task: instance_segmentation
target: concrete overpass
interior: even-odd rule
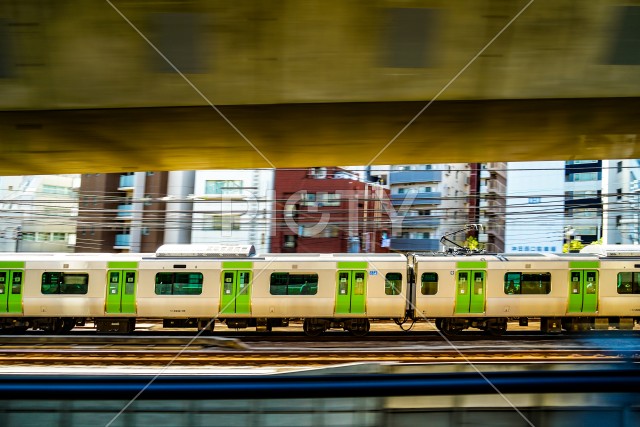
[[[556,0],[517,1],[479,0],[448,2],[443,0],[369,1],[314,0],[306,1],[99,1],[70,0],[49,3],[26,1],[0,3],[0,175],[226,168],[295,167],[341,164],[443,163],[452,162],[640,158],[636,137],[640,132],[640,2]]]

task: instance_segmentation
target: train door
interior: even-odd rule
[[[595,313],[597,309],[598,281],[598,270],[593,270],[574,269],[569,271],[569,298],[568,313]]]
[[[137,270],[108,270],[107,274],[108,280],[108,284],[106,302],[106,313],[128,313],[126,314],[136,313],[136,296],[137,274]]]
[[[483,313],[485,306],[485,270],[458,270],[456,274],[456,295],[455,314],[479,313]]]
[[[23,270],[12,270],[4,269],[0,271],[0,313],[22,313],[22,296]]]
[[[337,277],[337,288],[335,314],[366,314],[366,284],[367,270],[338,270]]]
[[[250,299],[251,297],[251,271],[247,270],[222,270],[222,280],[220,306],[220,313],[225,314],[251,314],[251,309]]]

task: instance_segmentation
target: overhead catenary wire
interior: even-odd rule
[[[211,229],[211,218],[215,216],[236,215],[241,218],[235,223],[239,230],[253,229],[265,232],[290,228],[288,224],[281,219],[286,210],[282,208],[288,199],[278,198],[257,197],[252,200],[227,200],[223,195],[220,200],[171,199],[161,193],[147,194],[139,199],[123,196],[121,192],[77,192],[77,201],[59,196],[30,200],[12,198],[0,200],[0,206],[11,206],[9,212],[4,213],[3,218],[9,221],[23,221],[28,224],[49,224],[64,225],[68,224],[66,212],[70,221],[78,221],[78,226],[109,229],[135,226],[158,230],[186,229],[220,231]],[[533,189],[530,193],[512,194],[500,196],[505,205],[492,207],[497,217],[505,224],[522,224],[530,228],[557,224],[558,220],[567,217],[566,194],[555,194]],[[462,202],[469,200],[469,195],[452,196],[441,194],[438,198],[440,205],[411,208],[417,211],[429,211],[430,215],[416,215],[424,219],[446,221],[449,227],[462,226],[468,222],[470,206],[463,206]],[[636,192],[620,193],[594,194],[593,198],[599,198],[603,203],[575,203],[568,209],[572,212],[603,207],[611,214],[633,219],[639,205]],[[324,207],[313,213],[304,207],[297,211],[296,223],[313,222],[322,213],[340,218],[347,210],[341,207]],[[121,203],[141,207],[127,211],[133,216],[133,223],[117,217],[118,207]],[[229,208],[252,203],[275,208],[267,214],[242,208]],[[368,215],[384,215],[390,212],[389,205],[397,212],[403,213],[402,206],[389,204],[386,208],[367,209]],[[329,221],[329,225],[344,229],[353,225],[349,221],[335,219]],[[192,208],[173,210],[169,213],[163,208],[169,203],[182,206],[189,204]],[[394,221],[378,218],[375,223],[379,227],[393,227]],[[407,216],[403,219],[404,229],[419,229],[424,227],[409,225],[413,216]],[[549,170],[549,168],[505,168],[504,171]],[[526,200],[532,196],[540,199],[535,208]],[[376,198],[359,198],[358,202],[379,202]],[[479,202],[495,200],[488,196],[484,195],[477,198]],[[70,206],[56,208],[55,213],[51,207],[66,203]],[[536,225],[530,224],[532,218],[536,218]],[[100,205],[110,204],[110,208],[106,209]],[[73,209],[80,209],[79,217]],[[80,208],[73,208],[74,201]],[[635,167],[623,165],[623,169]],[[342,198],[341,203],[350,201]],[[172,216],[182,216],[178,220]]]

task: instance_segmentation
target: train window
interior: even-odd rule
[[[237,293],[246,295],[249,288],[250,277],[250,273],[246,272],[239,272],[239,278],[238,280],[239,292]]]
[[[549,294],[551,290],[551,273],[527,273],[511,272],[504,275],[504,290],[505,294]]]
[[[473,277],[474,275],[474,282],[473,291],[474,295],[481,295],[483,294],[484,282],[483,280],[484,274],[483,272],[474,272]]]
[[[233,293],[234,277],[234,273],[230,272],[225,272],[223,277],[224,277],[223,289],[224,295],[232,295]]]
[[[622,272],[617,274],[617,290],[618,294],[640,294],[640,272]]]
[[[189,273],[181,272],[179,273],[171,272],[156,273],[155,284],[155,291],[156,295],[199,295],[202,293],[203,277],[202,273]]]
[[[11,291],[13,295],[21,294],[22,280],[22,272],[14,272],[13,274],[12,287],[12,291]]]
[[[114,295],[118,294],[119,290],[119,286],[120,274],[119,272],[111,272],[110,274],[109,287],[108,291],[109,295]]]
[[[458,275],[458,294],[463,295],[465,294],[467,290],[467,286],[468,282],[467,283],[468,278],[468,274],[465,272],[459,272]]]
[[[580,294],[581,292],[581,273],[579,272],[571,272],[570,286],[572,295],[573,294]]]
[[[173,288],[173,295],[199,295],[202,293],[203,277],[203,273],[175,273],[175,280]]]
[[[348,282],[349,274],[345,272],[341,272],[340,274],[339,272],[339,278],[338,287],[339,295],[347,295],[349,292],[349,284]]]
[[[505,294],[521,294],[521,273],[506,273],[505,276],[505,288],[504,290]]]
[[[353,295],[364,295],[364,273],[360,272],[355,272],[354,276],[354,280]]]
[[[436,295],[438,288],[438,274],[434,272],[430,272],[428,273],[423,273],[421,277],[421,293],[424,295]]]
[[[270,282],[270,295],[316,295],[318,286],[318,275],[313,273],[292,274],[284,272],[271,273]]]
[[[5,293],[5,289],[7,273],[5,272],[0,272],[0,294],[4,294]]]
[[[594,272],[586,272],[585,277],[586,282],[585,291],[586,294],[595,294],[596,292],[596,273]]]
[[[402,291],[402,273],[387,273],[385,277],[385,295],[399,295]]]
[[[126,272],[125,275],[125,292],[124,290],[125,295],[133,295],[135,292],[135,272]]]
[[[42,294],[87,294],[88,290],[88,284],[89,274],[84,273],[45,272],[42,276],[41,290]]]
[[[42,294],[59,294],[59,285],[62,273],[43,273],[42,278],[41,290]]]
[[[60,294],[86,294],[88,290],[88,274],[62,274],[62,282],[60,285]]]

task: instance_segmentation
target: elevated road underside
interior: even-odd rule
[[[224,118],[210,106],[0,112],[0,175],[211,169],[220,168],[288,168],[345,164],[386,164],[640,158],[640,147],[637,143],[640,126],[637,114],[640,109],[640,97],[618,98],[436,101],[423,111],[429,101],[244,105],[218,107]]]

